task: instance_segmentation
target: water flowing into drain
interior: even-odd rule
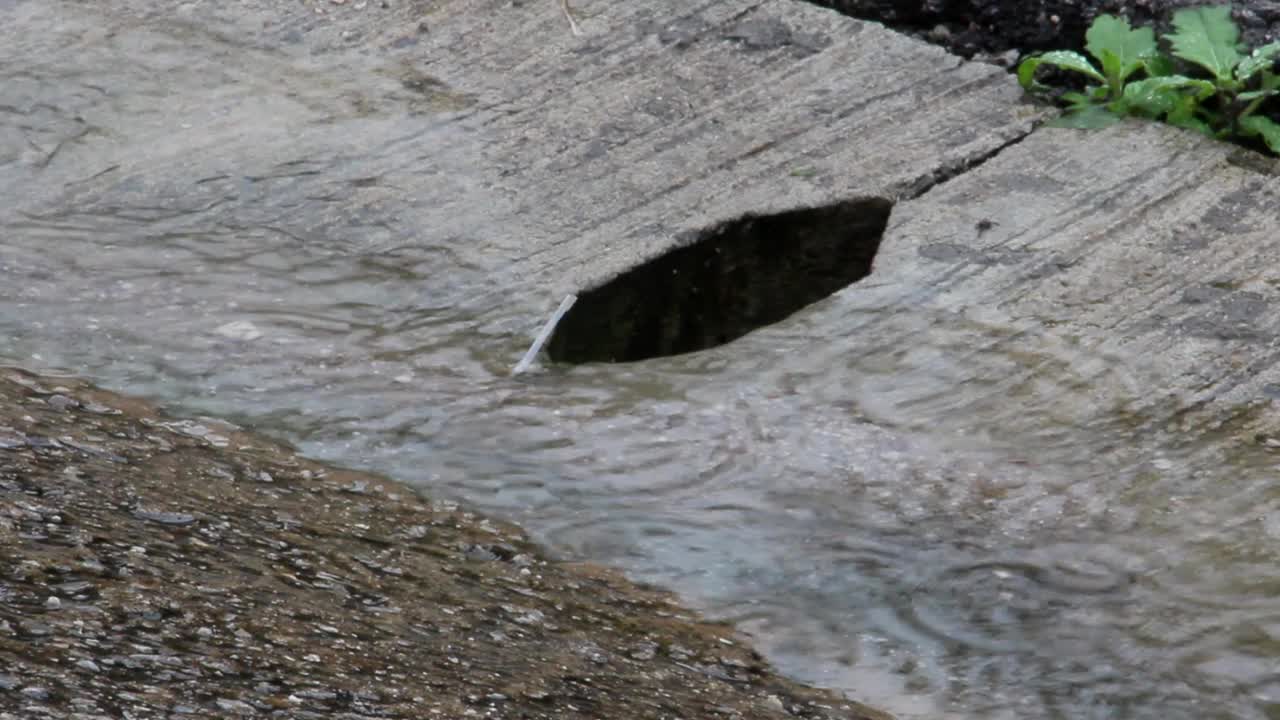
[[[893,205],[883,198],[862,198],[827,206],[794,210],[772,215],[743,217],[706,229],[689,244],[658,257],[584,294],[560,323],[548,346],[549,357],[558,362],[625,362],[686,353],[722,345],[763,326],[774,323],[868,275]]]

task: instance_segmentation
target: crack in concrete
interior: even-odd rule
[[[1035,122],[1026,132],[993,148],[975,155],[961,158],[955,161],[941,165],[925,175],[911,181],[890,186],[890,194],[896,203],[917,199],[932,189],[949,181],[977,169],[1006,150],[1017,145],[1032,135],[1044,122]]]

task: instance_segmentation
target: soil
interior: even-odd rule
[[[176,420],[147,404],[75,382],[0,367],[0,718],[286,717],[291,718],[832,718],[883,720],[888,716],[824,691],[805,688],[778,676],[727,626],[703,622],[661,592],[633,584],[600,567],[554,561],[518,529],[446,503],[433,502],[390,480],[310,462],[281,444],[213,421]]]
[[[1010,65],[1020,54],[1053,49],[1083,49],[1085,32],[1094,18],[1105,13],[1127,16],[1134,24],[1163,26],[1177,7],[1223,4],[1212,0],[810,0],[854,17],[878,21],[890,27],[922,37],[965,57],[983,55],[1001,57]],[[1242,0],[1233,3],[1235,18],[1247,43],[1254,47],[1280,38],[1280,3],[1276,0]]]

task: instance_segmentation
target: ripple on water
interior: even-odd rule
[[[52,143],[81,130],[77,115],[117,122],[119,132],[83,141],[93,168],[49,169],[39,207],[0,209],[0,336],[6,361],[72,367],[104,382],[295,440],[312,455],[375,469],[518,520],[566,555],[619,564],[638,578],[672,586],[715,616],[737,619],[784,670],[916,717],[1170,719],[1280,717],[1280,557],[1280,457],[1234,441],[1231,426],[1190,428],[1176,419],[1184,400],[1163,395],[1140,364],[993,310],[878,306],[874,278],[723,348],[636,365],[551,368],[520,378],[507,377],[535,322],[518,279],[486,275],[476,253],[512,222],[515,200],[486,189],[484,149],[460,127],[348,116],[307,72],[269,72],[262,82],[218,63],[166,63],[153,78],[152,46],[132,63],[51,37],[81,54],[71,72],[0,79],[33,114],[37,142]],[[104,146],[151,133],[129,111],[177,127],[213,86],[244,105],[220,132],[258,128],[238,155],[211,127],[197,147]],[[31,163],[3,166],[0,188],[27,186]],[[420,198],[393,191],[398,183],[432,192]],[[178,88],[192,103],[160,102]],[[94,85],[118,90],[111,105]]]

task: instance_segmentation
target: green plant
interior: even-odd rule
[[[1258,112],[1266,100],[1280,94],[1280,78],[1273,66],[1280,49],[1278,41],[1242,54],[1238,29],[1231,18],[1229,5],[1181,9],[1173,15],[1173,32],[1163,36],[1171,52],[1163,53],[1151,28],[1132,28],[1127,20],[1110,15],[1098,16],[1086,34],[1086,49],[1097,65],[1078,52],[1053,51],[1028,57],[1018,67],[1018,80],[1027,91],[1044,92],[1051,89],[1036,81],[1036,70],[1045,65],[1081,74],[1089,81],[1083,91],[1064,92],[1059,97],[1068,107],[1056,125],[1086,128],[1104,127],[1127,115],[1157,119],[1219,138],[1253,138],[1262,140],[1272,151],[1280,155],[1280,124]]]

